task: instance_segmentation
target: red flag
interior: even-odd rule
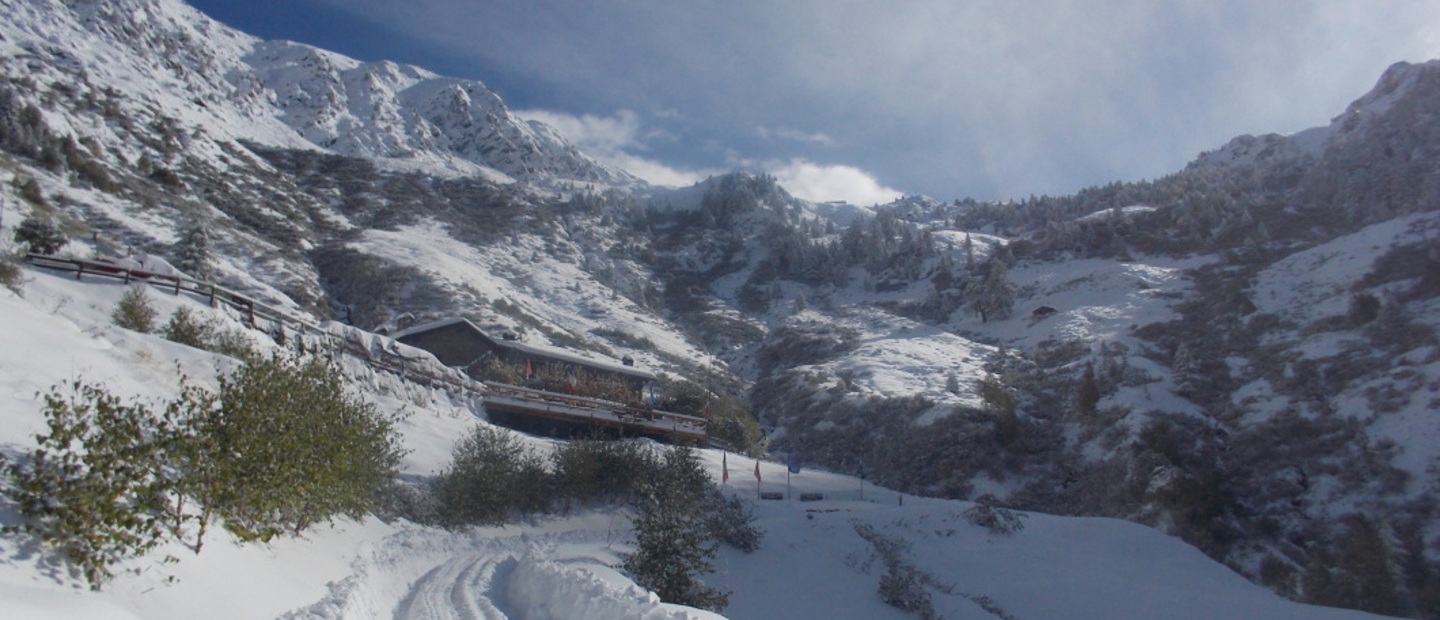
[[[534,375],[534,370],[531,361],[527,359],[526,370],[526,376],[529,377]]]
[[[759,462],[758,459],[755,464],[754,475],[757,481],[757,483],[762,481]]]
[[[729,479],[728,464],[728,453],[722,453],[722,483],[728,484]]]

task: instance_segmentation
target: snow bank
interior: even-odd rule
[[[511,612],[526,620],[723,620],[723,616],[692,608],[662,603],[656,595],[639,587],[612,569],[596,565],[569,567],[528,552],[518,563],[511,576],[508,592]]]

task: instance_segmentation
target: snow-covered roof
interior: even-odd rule
[[[522,354],[556,360],[646,380],[655,380],[656,374],[617,362],[586,356],[570,350],[491,337],[467,319],[459,316],[409,328],[393,335],[394,340],[400,340],[405,337],[429,332],[462,324],[483,337],[497,347],[512,350]]]

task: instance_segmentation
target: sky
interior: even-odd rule
[[[774,174],[789,191],[804,198],[871,204],[918,192],[942,200],[970,197],[989,200],[1068,194],[1090,185],[1162,177],[1238,135],[1294,132],[1328,123],[1396,61],[1422,62],[1440,56],[1440,3],[1433,0],[898,0],[528,0],[522,3],[481,0],[190,0],[197,8],[252,35],[309,43],[364,60],[393,60],[487,83],[522,117],[546,120],[591,154],[659,184],[683,185],[713,174],[739,169]]]

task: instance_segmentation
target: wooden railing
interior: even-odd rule
[[[77,281],[87,276],[119,280],[128,283],[144,283],[176,295],[184,293],[206,300],[212,307],[227,306],[241,312],[253,329],[260,329],[259,320],[275,324],[281,332],[288,328],[317,338],[322,347],[333,353],[343,352],[361,360],[373,369],[399,375],[405,380],[429,387],[457,390],[465,393],[493,395],[560,413],[564,409],[606,414],[620,425],[644,429],[686,442],[705,441],[705,420],[699,417],[658,410],[642,408],[606,400],[539,390],[510,385],[478,382],[458,370],[448,374],[405,356],[400,351],[367,346],[361,337],[349,338],[324,329],[320,325],[211,282],[133,269],[107,262],[62,258],[31,253],[25,256],[25,261],[34,267],[74,274]]]
[[[531,414],[543,415],[583,423],[623,427],[664,436],[686,443],[702,442],[707,439],[705,418],[666,411],[637,407],[614,401],[533,389],[509,384],[487,383],[487,401],[499,402],[505,400]]]
[[[87,277],[112,279],[128,283],[143,283],[175,295],[186,294],[205,300],[212,307],[226,306],[238,311],[252,329],[262,329],[262,321],[277,335],[293,329],[293,335],[307,335],[319,348],[332,353],[345,353],[361,360],[373,369],[398,375],[406,380],[432,388],[442,388],[483,395],[483,385],[458,371],[444,372],[405,356],[401,352],[366,346],[359,338],[348,338],[323,328],[319,323],[290,313],[214,283],[187,277],[138,270],[107,262],[65,258],[29,253],[23,260],[35,267],[65,273],[73,273],[76,280],[83,280]]]
[[[29,253],[23,259],[35,267],[64,272],[74,272],[76,280],[83,280],[85,276],[99,277],[120,280],[126,283],[141,282],[177,295],[187,293],[206,300],[211,307],[228,306],[240,312],[247,320],[252,328],[258,328],[258,320],[266,320],[277,324],[282,330],[288,327],[327,337],[328,333],[319,328],[318,324],[268,305],[242,294],[213,283],[180,276],[168,275],[133,269],[107,262],[65,258]]]

